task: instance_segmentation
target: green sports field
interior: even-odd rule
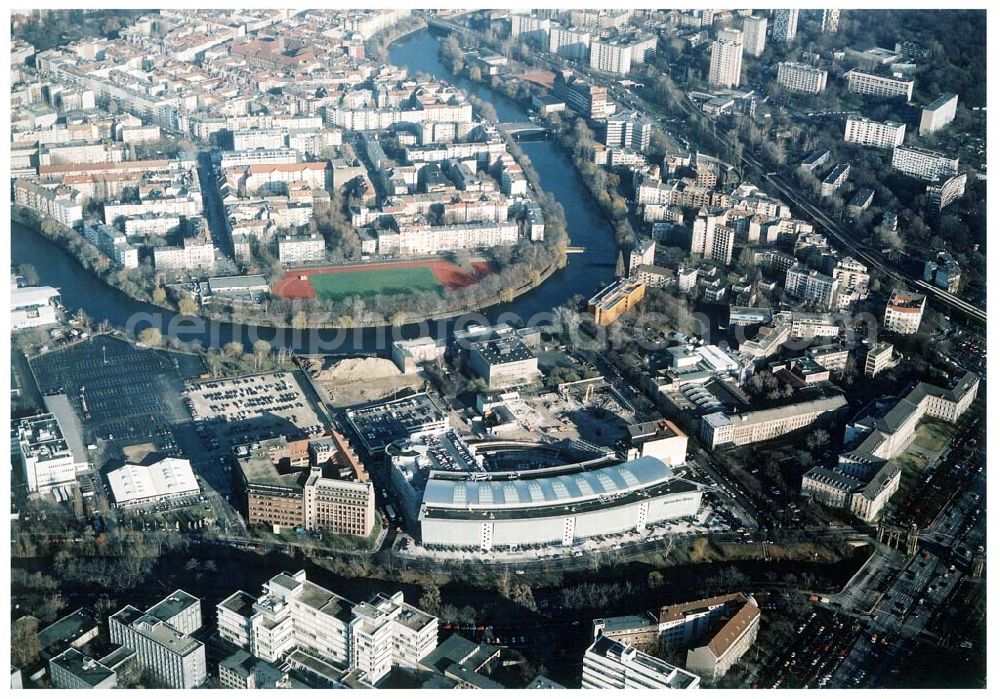
[[[417,267],[371,270],[348,271],[333,273],[312,274],[309,278],[319,300],[337,300],[350,296],[366,297],[381,294],[386,295],[408,293],[415,291],[436,291],[442,294],[443,288],[430,267]]]

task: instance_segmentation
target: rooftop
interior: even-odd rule
[[[101,663],[73,648],[69,648],[60,655],[52,659],[50,663],[60,667],[91,688],[97,687],[114,676],[115,672]]]
[[[168,623],[173,618],[185,610],[195,605],[200,605],[200,599],[182,590],[178,589],[146,611],[148,614]]]
[[[602,635],[597,637],[594,642],[585,652],[589,655],[595,655],[619,662],[623,665],[638,665],[649,671],[659,674],[662,682],[670,688],[685,689],[697,686],[701,680],[698,676],[683,669],[641,652],[629,646],[610,639]]]

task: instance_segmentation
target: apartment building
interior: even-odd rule
[[[250,128],[248,129],[236,129],[231,133],[233,151],[250,151],[260,149],[283,149],[287,148],[288,130],[278,128]]]
[[[956,115],[958,96],[952,93],[944,93],[927,105],[922,108],[918,132],[921,135],[931,134],[953,122]]]
[[[744,36],[744,50],[749,56],[759,57],[764,51],[766,44],[767,25],[768,21],[766,17],[762,16],[751,15],[743,19],[742,28]]]
[[[777,72],[777,82],[792,91],[813,94],[818,94],[826,90],[827,82],[827,71],[806,64],[795,62],[779,62]]]
[[[850,116],[846,120],[844,138],[845,142],[880,148],[892,148],[902,145],[905,135],[905,125],[897,122],[879,122],[863,117]]]
[[[694,223],[692,233],[691,254],[716,261],[728,266],[731,262],[736,235],[735,230],[725,225],[727,218],[725,214],[719,215],[711,215],[706,212],[700,212]]]
[[[867,267],[852,257],[848,256],[838,261],[833,270],[833,276],[839,284],[839,294],[837,303],[840,308],[845,308],[855,301],[861,300],[867,297],[870,278]]]
[[[584,62],[588,57],[590,48],[591,36],[589,30],[564,27],[557,25],[552,25],[549,34],[549,41],[548,50],[566,59]]]
[[[927,185],[926,190],[928,211],[932,214],[937,215],[946,207],[964,195],[967,179],[965,172],[951,177],[943,177],[935,184]]]
[[[153,248],[153,264],[156,269],[184,270],[205,269],[212,270],[215,266],[215,247],[208,236],[185,238],[180,246],[158,246]]]
[[[795,37],[797,33],[798,9],[777,9],[773,11],[772,36],[777,43],[787,43],[792,41]]]
[[[291,265],[323,261],[326,253],[325,240],[322,236],[316,233],[299,235],[287,235],[278,237],[277,241],[278,259],[283,265]]]
[[[851,168],[850,164],[842,163],[835,166],[822,182],[821,189],[821,195],[825,197],[833,195],[846,181],[850,173]]]
[[[604,326],[610,325],[620,316],[641,301],[645,294],[645,284],[634,278],[626,277],[617,280],[599,292],[588,301],[588,308],[594,317],[594,321],[597,325]]]
[[[650,239],[643,239],[638,242],[630,252],[629,256],[628,269],[630,273],[640,265],[653,265],[655,260],[656,244],[654,240]]]
[[[359,669],[365,673],[367,681],[374,684],[387,675],[393,666],[414,668],[438,646],[438,619],[405,602],[402,591],[389,596],[377,594],[371,600],[353,606],[350,627],[351,651],[351,667]]]
[[[717,40],[712,44],[708,82],[713,85],[729,88],[739,87],[742,79],[742,61],[744,46],[743,31],[735,29],[719,29]]]
[[[515,244],[518,238],[519,228],[516,221],[491,222],[474,222],[437,226],[432,226],[425,220],[408,223],[398,223],[398,230],[382,229],[378,230],[378,253],[383,254],[396,254],[404,256],[424,255],[451,250],[483,248]]]
[[[125,234],[121,233],[117,228],[108,224],[95,222],[85,222],[83,226],[83,236],[112,260],[119,268],[132,269],[138,268],[139,264],[138,248],[129,243]]]
[[[547,46],[552,23],[550,19],[539,17],[525,13],[518,12],[510,14],[511,38],[520,41],[525,41],[541,46]]]
[[[864,95],[887,98],[895,98],[904,97],[907,102],[911,100],[915,81],[884,76],[856,69],[852,69],[845,74],[848,84],[848,91]]]
[[[902,334],[913,334],[918,331],[926,304],[926,298],[924,294],[908,292],[896,289],[892,293],[886,307],[884,318],[884,326],[887,331]]]
[[[652,123],[642,115],[637,112],[624,112],[608,118],[605,133],[605,145],[611,147],[619,146],[637,151],[645,151],[649,146],[652,130]]]
[[[892,365],[893,352],[894,348],[892,344],[887,342],[878,342],[868,348],[865,355],[865,360],[864,375],[870,377],[874,377]]]
[[[173,689],[188,689],[200,686],[207,677],[205,659],[205,650],[203,644],[148,611],[144,613],[129,605],[108,618],[109,635],[112,642],[135,650],[137,664],[160,685]]]
[[[606,39],[594,39],[591,44],[589,66],[593,70],[622,75],[627,75],[631,69],[632,59],[632,46],[620,40]]]
[[[696,689],[700,683],[699,676],[599,634],[584,654],[582,689]]]
[[[813,424],[820,418],[843,409],[848,404],[842,395],[837,395],[832,397],[806,401],[777,408],[727,415],[722,412],[715,412],[703,416],[701,422],[701,438],[711,448],[730,443],[740,446],[769,440]]]
[[[820,31],[825,34],[836,34],[839,29],[840,9],[823,9],[822,13]]]
[[[40,184],[30,179],[18,178],[14,184],[14,203],[36,210],[41,216],[50,218],[67,227],[73,227],[83,220],[83,207],[78,198],[78,193],[69,187],[58,185],[53,186]]]
[[[899,146],[893,149],[892,168],[910,176],[933,182],[952,177],[958,174],[959,160],[941,153],[921,148],[909,146]]]
[[[838,279],[811,269],[803,265],[797,264],[788,270],[786,274],[785,291],[792,296],[828,309],[835,305],[840,289],[840,285]]]

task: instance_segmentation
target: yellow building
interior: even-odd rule
[[[621,315],[633,307],[644,298],[646,284],[633,277],[625,277],[617,280],[594,296],[589,302],[588,307],[593,314],[595,323],[601,326],[606,326],[612,323]]]

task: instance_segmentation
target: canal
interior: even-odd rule
[[[81,308],[94,321],[107,320],[117,327],[135,330],[154,324],[167,336],[216,348],[234,340],[242,342],[249,348],[257,338],[304,353],[348,354],[359,353],[387,354],[392,340],[426,335],[443,338],[457,322],[467,323],[471,320],[492,322],[509,318],[538,319],[576,294],[588,297],[603,283],[612,281],[616,254],[612,227],[586,188],[570,160],[551,139],[521,143],[538,174],[542,186],[564,207],[571,246],[584,248],[586,252],[570,255],[567,266],[551,275],[542,285],[507,304],[501,304],[456,319],[390,328],[292,330],[196,320],[135,300],[96,279],[79,265],[72,256],[37,233],[12,221],[11,250],[13,264],[32,264],[38,272],[40,284],[58,288],[69,315]],[[452,76],[438,57],[439,40],[431,30],[426,29],[407,35],[390,48],[390,62],[407,68],[412,75],[422,73],[450,82],[494,106],[502,122],[527,122],[529,114],[518,104],[484,84]]]

